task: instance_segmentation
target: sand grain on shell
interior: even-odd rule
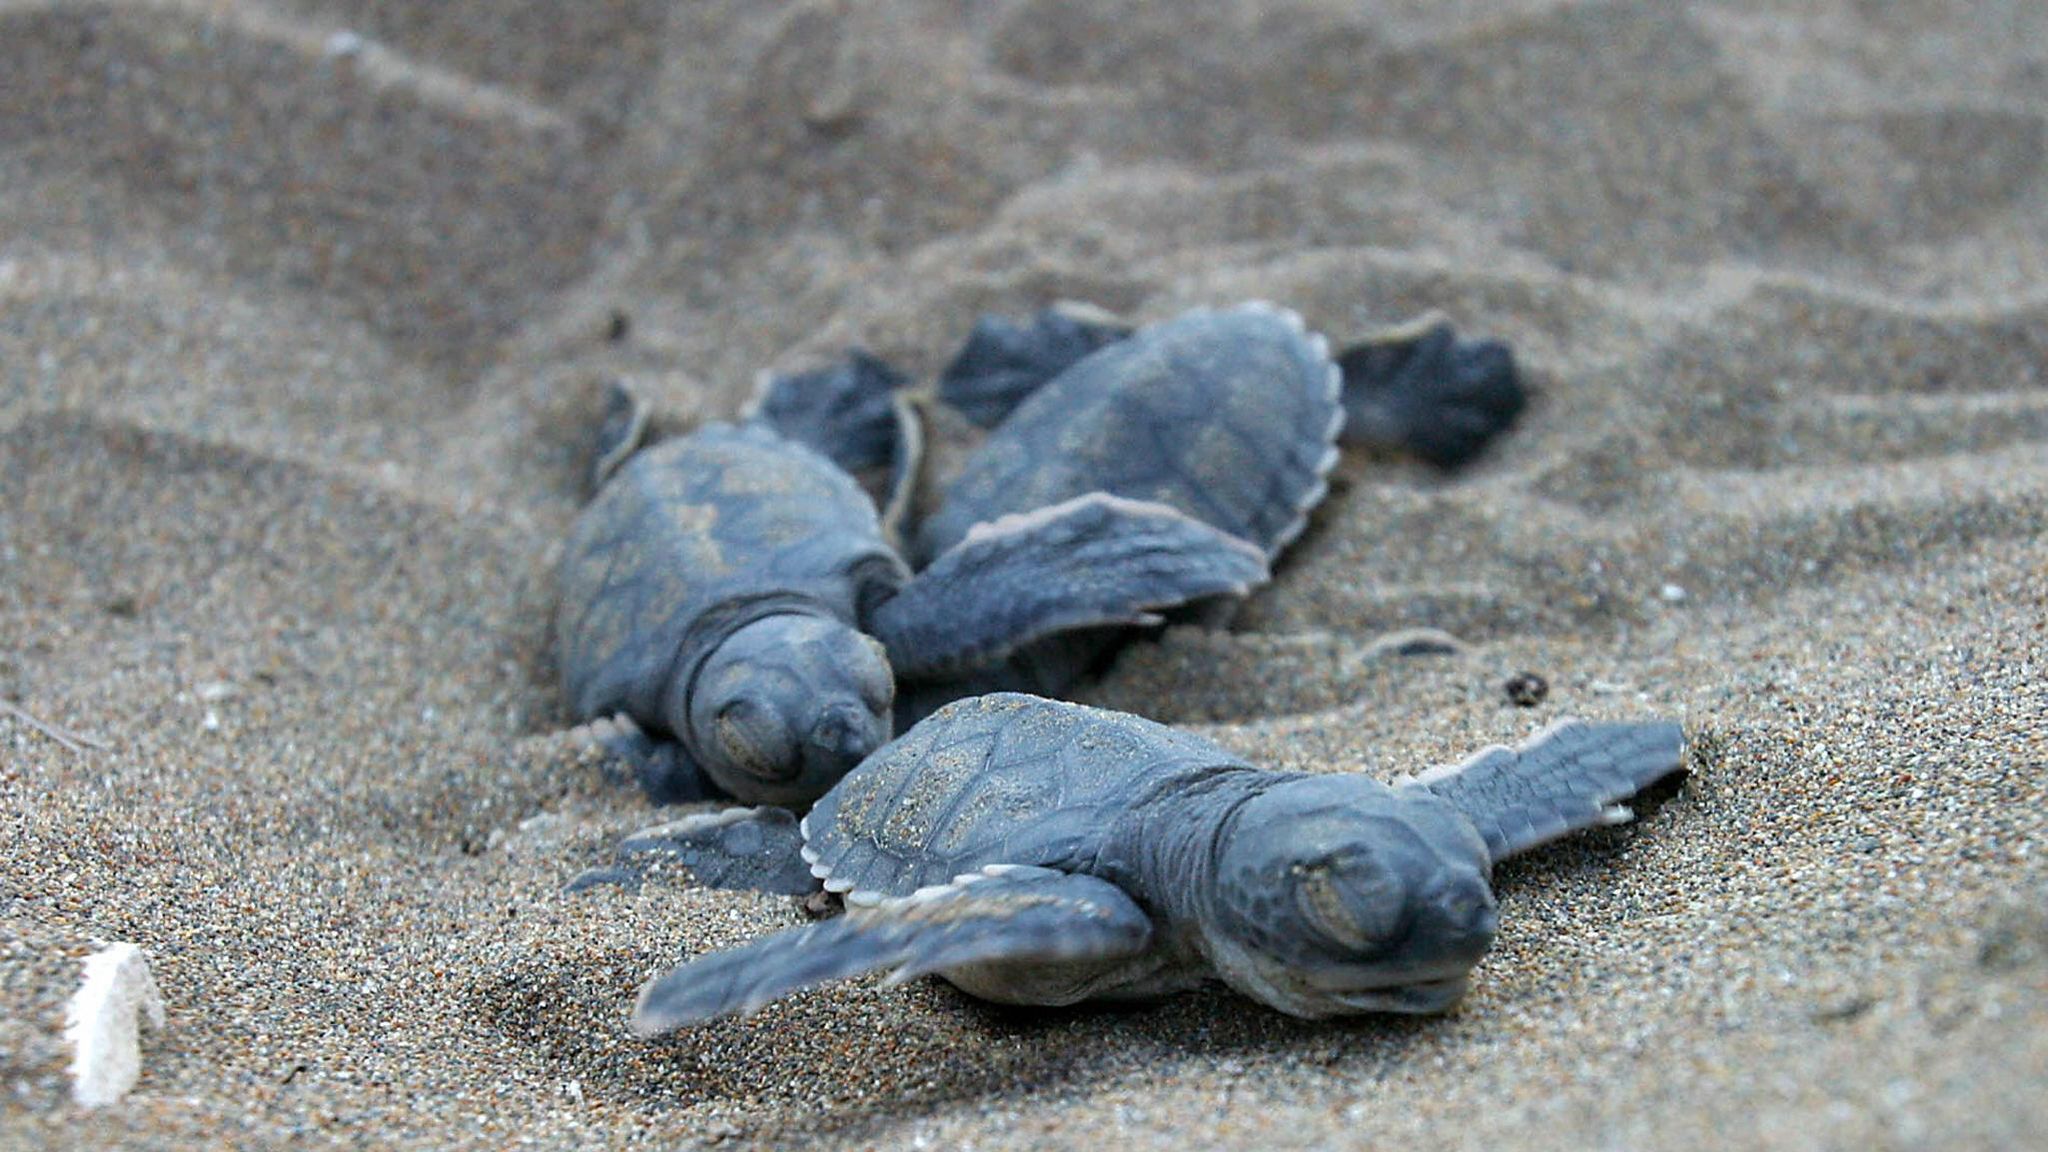
[[[1184,7],[1018,0],[983,6],[601,2],[104,4],[57,0],[1,10],[0,197],[0,1112],[0,1145],[844,1146],[1457,1147],[2023,1147],[2048,1125],[2048,747],[2040,691],[2048,614],[2048,202],[2044,8],[2007,5],[1229,3]],[[634,988],[674,959],[799,920],[789,901],[656,884],[635,895],[561,893],[614,837],[655,821],[561,727],[547,643],[550,567],[574,506],[605,377],[630,373],[675,424],[737,412],[763,365],[809,363],[854,341],[929,374],[982,312],[1088,299],[1141,322],[1255,296],[1280,301],[1337,342],[1429,309],[1515,345],[1543,394],[1525,427],[1482,467],[1449,481],[1401,462],[1346,457],[1308,530],[1228,636],[1178,631],[1127,652],[1094,697],[1194,726],[1261,764],[1404,774],[1522,736],[1555,716],[1682,715],[1699,752],[1694,776],[1641,818],[1502,868],[1503,934],[1459,1013],[1434,1021],[1292,1022],[1215,992],[1124,1012],[996,1012],[929,982],[885,992],[857,980],[652,1045],[626,1032]],[[83,958],[107,939],[142,945],[169,1010],[126,1100],[87,1115],[68,1102],[62,1016]],[[1398,628],[1445,629],[1467,649],[1404,658],[1376,641]],[[1520,672],[1549,684],[1534,708],[1511,705],[1502,686]]]

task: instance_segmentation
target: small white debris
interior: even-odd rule
[[[365,39],[354,31],[341,30],[335,32],[328,37],[324,46],[324,54],[331,59],[351,59],[360,55],[366,47]]]
[[[84,982],[67,1006],[65,1039],[74,1048],[73,1097],[83,1107],[99,1107],[117,1102],[134,1086],[140,1071],[139,1029],[144,1017],[153,1029],[165,1026],[164,1005],[141,948],[131,943],[116,943],[86,959]]]
[[[220,719],[214,710],[208,709],[203,716],[202,725],[205,731],[212,732],[218,731],[221,725]]]
[[[1667,583],[1662,586],[1659,595],[1665,602],[1676,604],[1686,600],[1688,593],[1683,587],[1674,583]]]
[[[199,686],[195,692],[199,701],[211,703],[233,698],[240,694],[239,688],[230,681],[213,681]]]

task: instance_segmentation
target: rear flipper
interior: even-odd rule
[[[1097,962],[1140,955],[1151,941],[1152,925],[1144,911],[1117,887],[1099,879],[1037,867],[997,865],[906,896],[859,906],[851,896],[845,916],[772,935],[744,946],[691,960],[644,985],[631,1021],[634,1032],[649,1037],[732,1013],[748,1013],[802,988],[871,971],[890,970],[889,985],[948,968],[995,963]]]
[[[764,374],[751,418],[830,458],[843,469],[854,474],[888,468],[894,473],[901,465],[897,458],[901,442],[896,394],[910,382],[905,375],[865,350],[854,348],[841,361],[821,368],[794,374]]]
[[[1633,814],[1619,803],[1683,767],[1684,737],[1680,724],[1674,721],[1604,724],[1560,720],[1514,748],[1494,745],[1461,764],[1430,770],[1405,785],[1424,788],[1450,802],[1470,820],[1485,839],[1491,859],[1497,861],[1586,828],[1627,821]]]
[[[983,315],[976,322],[964,346],[939,377],[937,396],[981,428],[993,428],[1038,388],[1093,351],[1131,335],[1132,329],[1085,305],[1065,304],[1043,309],[1026,325],[995,315]]]
[[[686,869],[696,883],[706,888],[757,891],[803,897],[821,889],[801,854],[803,839],[797,818],[786,809],[764,806],[695,814],[637,831],[618,844],[618,865],[584,873],[568,885],[573,892],[605,882],[636,889],[656,869],[671,864]]]
[[[641,445],[649,431],[651,407],[626,381],[614,379],[606,390],[606,411],[595,434],[589,484],[592,493],[599,489]]]
[[[604,750],[608,758],[604,769],[608,777],[636,782],[654,805],[669,805],[725,798],[725,794],[700,770],[677,741],[650,736],[628,718],[622,715],[595,720],[581,729]]]
[[[1038,510],[981,524],[871,613],[865,628],[885,645],[899,680],[951,677],[993,665],[1021,647],[1045,637],[1080,628],[1158,623],[1155,611],[1216,595],[1240,595],[1269,578],[1264,550],[1164,505],[1093,493]]]
[[[1528,398],[1509,348],[1499,341],[1459,339],[1449,321],[1433,313],[1371,337],[1340,352],[1336,359],[1344,378],[1345,442],[1405,449],[1437,467],[1454,468],[1475,459],[1494,439],[1508,430],[1526,406]]]
[[[877,497],[885,534],[897,540],[915,488],[923,455],[923,423],[906,390],[910,378],[874,356],[858,348],[850,350],[843,362],[800,374],[764,374],[751,419],[832,459],[841,468],[861,479]],[[878,493],[871,487],[878,479],[882,487]]]

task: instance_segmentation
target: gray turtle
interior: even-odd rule
[[[1259,547],[1271,562],[1299,535],[1325,493],[1340,439],[1404,445],[1445,466],[1463,462],[1512,422],[1525,399],[1509,352],[1497,342],[1459,340],[1445,320],[1432,314],[1358,342],[1333,359],[1323,336],[1311,333],[1297,314],[1262,301],[1225,309],[1198,309],[1135,332],[1070,309],[1047,309],[1028,328],[985,316],[939,382],[939,396],[993,429],[946,489],[942,504],[912,532],[912,556],[930,558],[956,545],[975,524],[1096,491],[1164,504]],[[1002,668],[963,683],[913,694],[898,720],[913,720],[934,704],[972,692],[1011,688],[1059,696],[1115,646],[1116,636],[1074,633],[1022,651]]]
[[[1165,504],[1275,554],[1301,532],[1308,512],[1328,492],[1324,477],[1337,458],[1336,442],[1346,418],[1341,403],[1342,377],[1323,337],[1309,332],[1298,315],[1264,301],[1223,309],[1196,309],[1088,353],[1032,391],[993,429],[949,486],[938,509],[917,528],[913,552],[920,557],[935,556],[962,538],[975,524],[1097,491]]]
[[[758,1007],[807,985],[882,969],[891,984],[934,971],[970,994],[997,1002],[1046,1005],[1164,995],[1214,978],[1275,1009],[1304,1018],[1368,1012],[1434,1013],[1455,1004],[1497,927],[1489,873],[1494,862],[1580,829],[1628,819],[1617,803],[1682,767],[1683,737],[1677,722],[1556,723],[1517,748],[1491,747],[1461,764],[1388,785],[1363,775],[1262,771],[1206,740],[1131,716],[1011,693],[951,703],[862,764],[819,801],[802,823],[740,811],[678,822],[642,835],[698,861],[724,857],[732,873],[775,884],[799,853],[826,890],[844,894],[847,914],[692,960],[646,984],[632,1021],[643,1036]]]
[[[943,554],[986,522],[1021,515],[1093,492],[1164,505],[1247,543],[1270,562],[1303,530],[1310,510],[1323,499],[1344,419],[1341,375],[1322,336],[1309,332],[1298,315],[1269,303],[1252,302],[1225,309],[1199,308],[1096,347],[1027,390],[1032,372],[1018,372],[1007,392],[1027,391],[969,457],[934,512],[908,534],[910,555],[919,560]],[[905,725],[950,699],[1003,688],[1064,696],[1121,638],[1115,630],[1072,631],[1020,650],[1002,665],[908,692],[898,718]],[[1069,341],[1066,351],[1081,350],[1086,341]],[[957,388],[958,368],[945,377]]]
[[[1061,631],[1151,621],[1155,610],[1210,596],[1239,594],[1267,574],[1260,550],[1164,505],[1093,493],[978,525],[914,575],[886,542],[873,503],[843,469],[767,427],[717,425],[632,454],[603,485],[573,526],[560,566],[555,640],[567,697],[578,719],[628,716],[640,731],[615,743],[658,803],[728,796],[755,803],[803,804],[819,795],[891,734],[894,677],[960,676]],[[630,437],[645,423],[620,409],[607,431]]]

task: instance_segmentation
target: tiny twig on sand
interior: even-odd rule
[[[0,713],[18,719],[74,753],[83,753],[86,749],[105,750],[107,745],[92,737],[70,731],[60,726],[44,721],[4,698],[0,698]]]

